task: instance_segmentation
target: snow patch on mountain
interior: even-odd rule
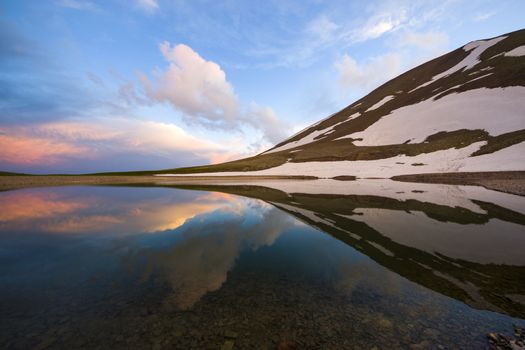
[[[351,115],[347,118],[346,117],[345,122],[348,121],[352,120],[360,116],[361,115],[358,111],[357,113],[355,113]]]
[[[518,47],[517,47],[512,50],[505,53],[504,56],[509,56],[514,57],[525,56],[525,46],[520,46]]]
[[[391,95],[388,95],[372,106],[365,111],[367,112],[373,110],[374,110],[380,107],[391,100],[394,99],[395,96]]]
[[[493,74],[495,73],[487,73],[489,74],[485,74],[481,76],[475,78],[466,82],[465,84],[468,83],[470,83],[477,80],[484,78]]]
[[[367,146],[401,144],[408,140],[412,143],[421,143],[429,136],[442,131],[453,131],[463,129],[484,129],[494,136],[518,130],[525,129],[525,86],[492,89],[482,88],[448,95],[436,101],[432,99],[425,100],[419,103],[402,107],[393,111],[387,116],[383,117],[363,131],[348,135],[349,138],[362,138],[362,141],[353,141],[356,146]],[[506,118],[499,118],[502,114]]]
[[[319,130],[315,130],[308,134],[303,138],[296,141],[289,142],[283,145],[268,151],[264,152],[264,154],[267,154],[281,151],[297,147],[316,141],[318,141],[314,139],[322,135],[332,132],[333,126],[323,129]]]
[[[460,171],[468,172],[487,171],[502,171],[525,170],[525,164],[524,160],[525,150],[525,140],[523,142],[507,147],[496,152],[467,158],[465,164],[463,164]]]
[[[523,162],[523,154],[525,154],[525,141],[493,153],[473,157],[469,156],[487,143],[483,141],[474,143],[466,147],[458,149],[454,148],[412,156],[400,155],[384,159],[348,161],[332,161],[288,162],[276,167],[257,171],[237,172],[220,172],[202,173],[198,175],[215,176],[247,176],[268,175],[313,176],[323,178],[330,178],[345,175],[350,175],[362,178],[372,177],[377,178],[388,178],[398,175],[411,174],[480,171],[525,171],[525,162]],[[186,176],[188,175],[166,174],[165,176]]]
[[[415,156],[412,157],[404,155],[383,159],[373,160],[344,161],[288,163],[273,168],[257,171],[233,174],[229,172],[208,174],[221,176],[234,175],[308,175],[320,177],[333,177],[343,175],[352,175],[360,177],[389,177],[397,175],[417,173],[452,172],[459,171],[465,164],[466,158],[471,154],[479,149],[486,142],[478,142],[460,149],[453,148]]]
[[[503,36],[495,38],[488,40],[484,40],[474,41],[464,46],[462,50],[471,52],[463,60],[454,66],[447,70],[441,73],[436,75],[429,81],[420,85],[414,89],[409,92],[409,93],[426,86],[431,84],[436,81],[442,78],[450,75],[458,71],[463,70],[468,70],[472,68],[480,62],[479,57],[483,52],[492,46],[503,40],[507,38],[507,36]]]
[[[315,141],[319,141],[321,139],[316,139],[317,137],[322,136],[326,136],[336,131],[335,127],[348,121],[356,118],[360,116],[360,113],[354,113],[348,117],[344,120],[321,130],[315,130],[301,139],[296,141],[290,142],[278,147],[265,152],[263,154],[267,154],[281,151],[301,146]]]

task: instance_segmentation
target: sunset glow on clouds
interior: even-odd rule
[[[44,161],[52,164],[57,162],[65,156],[88,156],[88,149],[75,146],[61,141],[57,141],[51,138],[44,138],[19,135],[14,136],[0,135],[0,149],[2,149],[0,156],[0,162],[13,165],[24,164],[30,165],[43,163]]]
[[[495,36],[521,28],[525,3],[515,0],[500,1],[496,7],[492,1],[437,1],[415,2],[406,0],[346,1],[293,1],[258,4],[242,1],[207,3],[160,0],[134,0],[130,2],[86,0],[22,1],[0,3],[0,170],[41,173],[79,173],[109,171],[159,169],[215,163],[257,154],[277,143],[287,136],[351,103],[388,79],[424,61],[476,39]]]
[[[249,155],[241,153],[244,145],[241,140],[235,138],[221,144],[197,138],[189,134],[176,125],[151,121],[137,121],[126,119],[112,120],[99,120],[93,123],[71,121],[53,122],[33,125],[29,128],[14,126],[2,127],[0,137],[0,162],[4,164],[23,165],[33,165],[44,164],[55,165],[66,159],[102,160],[128,152],[142,156],[154,156],[168,159],[175,158],[183,152],[205,163],[218,163]],[[231,151],[237,149],[241,151]]]
[[[8,228],[12,231],[24,231],[28,229],[63,234],[83,234],[110,233],[118,235],[123,234],[154,233],[176,229],[195,216],[219,210],[227,210],[233,213],[239,213],[240,217],[245,209],[246,201],[239,200],[228,194],[214,193],[206,193],[189,200],[179,198],[176,192],[163,192],[163,194],[130,202],[127,198],[118,197],[123,191],[118,189],[113,191],[118,195],[109,202],[107,191],[100,191],[88,190],[81,199],[69,196],[68,190],[60,190],[47,188],[29,192],[21,191],[0,193],[0,223],[4,228]]]

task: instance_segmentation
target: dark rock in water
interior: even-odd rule
[[[490,344],[490,350],[525,350],[525,327],[521,327],[516,325],[515,328],[514,336],[509,336],[504,334],[498,333],[488,333],[487,337]]]

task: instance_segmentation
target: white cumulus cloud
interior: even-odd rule
[[[149,97],[160,102],[169,102],[188,115],[194,118],[209,122],[229,124],[236,117],[237,109],[237,98],[230,83],[226,79],[226,75],[219,65],[211,61],[207,61],[188,46],[180,44],[173,47],[167,42],[160,44],[160,49],[164,57],[169,63],[167,70],[155,73],[156,84],[151,83],[147,77],[142,76],[142,81],[146,92]]]
[[[243,107],[235,94],[233,86],[226,78],[226,74],[217,63],[205,59],[187,45],[181,44],[173,46],[167,42],[163,42],[160,46],[160,51],[169,65],[165,70],[158,70],[154,72],[154,80],[141,73],[141,82],[148,98],[157,102],[167,102],[183,113],[189,123],[198,124],[208,127],[232,130],[240,130],[245,126],[250,126],[261,132],[266,140],[275,143],[281,141],[286,135],[286,128],[271,108],[258,106],[254,102],[247,107]]]

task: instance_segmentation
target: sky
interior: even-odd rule
[[[35,173],[79,173],[112,171],[161,169],[223,162],[257,154],[296,132],[352,103],[386,81],[415,66],[474,40],[493,37],[525,27],[525,2],[521,0],[426,0],[370,1],[276,0],[260,1],[104,0],[0,0],[0,170]]]

